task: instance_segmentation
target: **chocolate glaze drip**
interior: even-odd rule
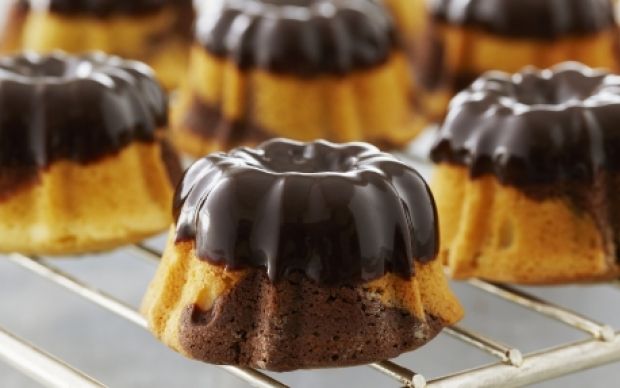
[[[335,144],[324,141],[301,143],[277,139],[262,144],[257,149],[239,148],[227,154],[217,153],[197,161],[187,172],[177,190],[174,206],[177,242],[195,240],[197,256],[206,261],[232,269],[265,268],[270,279],[275,282],[296,272],[303,272],[308,278],[323,284],[357,284],[381,277],[388,271],[407,278],[414,273],[414,260],[426,262],[434,259],[437,253],[438,237],[435,204],[429,189],[416,171],[370,145],[362,143]]]
[[[494,33],[513,37],[539,39],[554,39],[567,35],[581,35],[595,33],[615,26],[613,0],[565,0],[561,1],[551,0],[433,0],[429,4],[434,19],[457,25],[469,25],[484,29]]]
[[[512,76],[498,72],[489,73],[478,80],[468,89],[456,96],[451,103],[448,115],[440,131],[438,140],[432,149],[431,158],[436,162],[444,162],[467,166],[473,179],[488,174],[495,175],[500,182],[523,188],[547,184],[586,182],[592,185],[598,172],[620,170],[620,133],[616,129],[620,119],[620,77],[591,69],[581,64],[569,62],[548,70],[527,69]]]
[[[40,170],[61,159],[82,163],[87,163],[119,151],[132,141],[150,142],[155,140],[156,130],[167,125],[167,97],[154,79],[152,72],[146,65],[98,53],[79,56],[73,56],[57,53],[47,56],[39,56],[31,53],[12,57],[0,58],[0,188],[0,192],[5,192],[34,179]],[[30,171],[26,173],[15,174],[15,171]]]
[[[44,5],[48,11],[66,15],[92,15],[98,17],[107,17],[113,15],[139,15],[158,11],[166,7],[192,7],[192,0],[47,0],[47,2],[38,2],[31,0],[19,0],[20,6],[24,8],[38,8],[40,3]]]
[[[196,32],[198,41],[213,55],[234,61],[239,68],[246,69],[256,67],[279,73],[284,73],[307,77],[322,74],[344,74],[356,69],[370,68],[385,62],[397,41],[394,24],[384,7],[372,0],[211,0],[197,23]]]

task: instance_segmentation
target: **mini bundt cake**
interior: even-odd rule
[[[619,65],[620,36],[615,20],[612,0],[431,0],[429,4],[429,22],[426,33],[416,52],[416,76],[417,104],[421,112],[431,120],[441,120],[445,114],[450,98],[467,86],[486,71],[497,70],[513,73],[528,65],[547,68],[564,61],[578,61],[590,66],[617,70]]]
[[[447,286],[441,262],[435,260],[438,248],[436,211],[431,193],[422,178],[412,169],[365,143],[334,144],[322,140],[304,144],[276,138],[253,149],[240,148],[227,153],[216,153],[199,160],[188,170],[177,189],[174,211],[176,218],[162,262],[145,298],[143,309],[153,333],[170,347],[189,357],[212,363],[237,365],[283,371],[301,368],[344,366],[386,359],[419,347],[431,339],[444,327],[459,320],[463,311]]]
[[[438,166],[432,185],[441,221],[440,228],[442,239],[440,254],[455,278],[479,277],[495,281],[531,284],[545,284],[603,280],[620,276],[620,202],[620,137],[617,126],[620,121],[620,77],[576,63],[565,63],[546,70],[527,69],[514,75],[496,72],[485,75],[454,99],[431,155]]]
[[[41,254],[63,254],[99,250],[142,239],[166,229],[171,221],[169,206],[173,196],[173,181],[180,180],[181,172],[176,155],[163,138],[167,123],[166,95],[154,79],[151,69],[142,63],[126,61],[102,54],[72,56],[57,53],[44,56],[29,54],[0,58],[0,252],[15,252]]]
[[[160,81],[169,89],[177,86],[181,78],[186,72],[190,47],[192,39],[192,26],[194,15],[192,0],[70,0],[16,0],[5,30],[0,46],[5,52],[27,50],[42,52],[48,52],[59,49],[78,54],[95,50],[99,50],[126,58],[144,61],[154,68]]]
[[[196,156],[202,156],[214,150],[227,150],[238,145],[254,145],[269,138],[281,136],[307,141],[318,138],[326,138],[337,141],[365,140],[391,146],[400,146],[409,142],[422,126],[412,114],[411,95],[412,78],[407,58],[395,30],[394,24],[386,8],[373,0],[213,0],[205,3],[197,22],[195,43],[190,58],[189,79],[172,111],[171,119],[176,141],[180,149]]]

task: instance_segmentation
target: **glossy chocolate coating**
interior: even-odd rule
[[[66,15],[91,15],[99,17],[105,17],[113,15],[138,15],[158,11],[166,7],[192,7],[192,0],[48,0],[44,1],[28,0],[19,0],[19,4],[23,7],[38,9],[42,8],[51,12]]]
[[[436,211],[433,198],[426,184],[416,171],[370,145],[363,143],[334,144],[324,141],[301,143],[280,139],[265,142],[255,149],[239,148],[227,154],[217,153],[197,161],[186,173],[177,190],[174,207],[177,242],[195,240],[197,256],[211,263],[232,269],[265,268],[270,279],[275,282],[296,272],[303,272],[308,278],[323,284],[357,284],[381,277],[388,271],[407,278],[414,273],[414,260],[425,262],[435,259],[438,248],[438,237]]]
[[[33,174],[14,174],[19,170],[29,171],[35,174],[57,160],[68,160],[80,163],[87,163],[119,151],[132,141],[150,142],[155,140],[155,131],[167,124],[167,100],[165,94],[153,77],[152,70],[142,63],[129,61],[99,53],[75,56],[57,53],[47,56],[29,54],[0,58],[0,175],[5,178],[0,193],[33,178]]]
[[[562,36],[571,35],[581,35],[595,33],[615,26],[613,0],[455,0],[434,0],[429,2],[431,13],[435,19],[456,25],[465,25],[478,27],[497,34],[522,38],[545,39],[555,39]]]
[[[430,155],[435,162],[444,162],[467,166],[473,178],[488,174],[495,175],[500,182],[524,188],[548,184],[586,182],[591,184],[600,171],[620,171],[620,133],[617,129],[620,118],[620,76],[612,75],[572,62],[568,62],[547,70],[527,69],[514,75],[497,72],[487,74],[476,81],[472,86],[455,97],[451,103],[448,115],[440,131],[438,140]]]
[[[372,0],[210,0],[197,22],[196,31],[198,41],[213,55],[232,60],[240,69],[259,68],[278,73],[294,74],[300,76],[314,76],[322,74],[344,74],[356,69],[370,68],[382,63],[387,59],[396,42],[394,25],[385,8]]]

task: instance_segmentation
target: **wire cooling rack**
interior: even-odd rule
[[[558,344],[554,347],[525,354],[517,348],[486,335],[459,325],[444,329],[443,333],[469,346],[493,357],[495,362],[471,369],[454,372],[444,376],[426,379],[423,370],[413,370],[410,365],[402,365],[389,360],[367,365],[393,379],[394,387],[496,387],[521,386],[547,380],[574,372],[614,362],[620,361],[620,332],[608,325],[513,287],[474,279],[467,281],[467,285],[529,310],[559,325],[565,325],[583,333],[583,338],[575,342]],[[105,385],[86,374],[0,327],[0,358],[44,385],[58,387],[100,387]],[[139,313],[123,301],[64,271],[51,260],[16,253],[8,256],[10,262],[66,289],[117,316],[146,330],[146,322]],[[246,382],[248,386],[271,388],[288,387],[283,382],[258,370],[228,366],[220,366],[226,371]],[[122,252],[142,258],[155,265],[159,262],[161,252],[144,244],[136,244],[125,248]],[[427,162],[414,149],[411,153],[398,155],[419,165]],[[620,282],[614,282],[607,285],[618,290],[620,301]]]
[[[524,355],[518,349],[459,325],[446,328],[444,333],[495,357],[497,362],[466,371],[461,371],[427,381],[419,371],[413,371],[407,366],[388,361],[384,361],[368,365],[396,380],[394,386],[427,387],[490,387],[519,386],[541,381],[580,370],[620,360],[620,332],[615,332],[613,328],[572,311],[511,287],[474,279],[467,282],[471,286],[531,310],[561,324],[567,325],[584,333],[586,338],[578,342],[563,344],[553,348]],[[63,387],[102,387],[101,383],[23,340],[0,328],[0,357],[9,363],[45,385]],[[146,330],[146,322],[140,314],[122,301],[75,278],[45,259],[13,253],[8,258],[13,263],[61,286],[116,315]],[[228,372],[247,382],[249,386],[270,388],[287,386],[255,369],[221,366]],[[144,259],[157,263],[161,253],[141,244],[127,247]],[[616,282],[609,287],[620,287]]]

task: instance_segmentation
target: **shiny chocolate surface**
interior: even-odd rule
[[[87,15],[99,17],[106,17],[114,15],[137,15],[159,11],[164,8],[169,7],[192,7],[192,0],[45,0],[41,1],[35,0],[19,0],[20,6],[39,10],[43,10],[65,15]]]
[[[239,148],[227,154],[217,153],[197,161],[187,172],[177,190],[174,207],[176,219],[176,242],[194,240],[198,257],[213,264],[225,266],[232,270],[246,268],[265,268],[270,279],[275,282],[295,272],[301,272],[314,281],[326,284],[357,284],[378,278],[390,271],[408,279],[414,272],[414,260],[425,262],[435,259],[438,247],[437,221],[434,201],[426,184],[415,170],[370,145],[362,143],[335,144],[324,141],[301,143],[280,139],[265,142],[255,149]]]
[[[455,0],[434,0],[429,2],[431,14],[435,20],[443,21],[453,25],[474,26],[497,34],[514,37],[540,39],[555,39],[569,35],[581,35],[595,33],[615,26],[614,13],[613,0]]]
[[[473,178],[488,174],[496,176],[502,183],[522,187],[549,184],[584,182],[592,183],[600,171],[620,171],[620,133],[617,129],[620,118],[620,76],[596,70],[574,62],[567,62],[552,69],[540,70],[530,68],[513,75],[497,72],[488,73],[454,98],[431,154],[432,159],[438,163],[444,162],[467,166]]]
[[[152,71],[146,65],[99,53],[74,56],[58,53],[42,57],[33,53],[0,58],[0,184],[0,194],[36,178],[38,172],[58,160],[67,160],[79,163],[87,163],[117,152],[133,141],[150,142],[156,139],[156,131],[167,125],[167,97],[153,77]]]
[[[198,20],[196,29],[197,39],[209,53],[232,61],[241,69],[259,68],[274,72],[310,77],[325,74],[344,74],[356,69],[370,68],[382,63],[387,59],[396,43],[396,37],[394,23],[384,7],[372,0],[211,0]]]

